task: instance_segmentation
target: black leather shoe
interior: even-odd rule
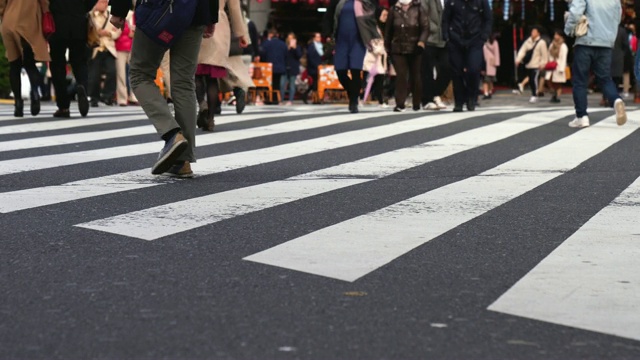
[[[456,105],[453,110],[453,112],[463,112],[463,107],[460,105]]]
[[[60,118],[70,118],[70,110],[68,109],[58,109],[53,115],[53,117]]]
[[[467,105],[468,112],[469,111],[475,111],[476,107],[475,103],[471,102],[470,101]]]
[[[244,90],[239,88],[238,88],[234,90],[234,94],[236,98],[236,104],[235,102],[236,109],[236,113],[241,115],[245,108],[246,104],[246,95]]]
[[[86,89],[81,85],[80,84],[77,88],[77,94],[78,108],[80,113],[82,117],[86,117],[89,111],[89,101],[87,96]]]
[[[32,116],[37,116],[40,112],[41,108],[40,103],[40,98],[37,88],[36,90],[32,90],[30,94],[30,111]]]
[[[23,117],[24,115],[24,101],[21,99],[15,99],[14,110],[14,116],[17,117]]]

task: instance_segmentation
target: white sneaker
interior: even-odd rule
[[[532,96],[529,100],[529,104],[530,103],[532,104],[537,103],[538,99],[536,96]]]
[[[622,97],[625,99],[629,99],[630,97],[630,93],[628,92],[623,92]]]
[[[434,96],[434,102],[438,109],[446,109],[447,107],[447,106],[442,100],[440,96],[436,96],[435,98]]]
[[[575,118],[574,120],[569,123],[568,122],[569,127],[574,128],[582,128],[590,126],[589,120],[588,116],[584,116],[580,118]]]
[[[626,113],[625,104],[623,100],[621,99],[617,99],[614,103],[614,107],[616,115],[616,121],[619,126],[620,126],[624,125],[627,121],[627,117]]]
[[[519,94],[520,93],[521,95],[524,91],[524,84],[523,86],[520,82],[518,85]]]
[[[378,106],[383,109],[385,109],[389,107],[389,105],[385,103],[381,104]]]
[[[425,110],[432,110],[436,111],[440,110],[440,107],[433,102],[431,102],[427,104],[422,108]]]

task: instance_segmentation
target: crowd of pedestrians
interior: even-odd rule
[[[403,112],[410,97],[413,111],[447,109],[441,95],[453,84],[453,112],[475,111],[479,98],[491,100],[501,61],[498,34],[493,32],[492,10],[489,0],[396,0],[390,8],[381,8],[376,0],[330,0],[323,24],[323,32],[314,33],[306,44],[302,44],[295,33],[281,34],[276,26],[269,26],[263,39],[239,0],[194,0],[195,10],[179,36],[166,38],[167,45],[137,29],[133,0],[0,0],[3,39],[10,66],[10,85],[15,98],[15,117],[25,116],[21,87],[22,68],[26,71],[31,86],[30,111],[35,117],[40,111],[39,87],[42,81],[36,62],[49,63],[58,107],[54,117],[70,117],[71,98],[76,97],[80,116],[87,116],[91,106],[140,104],[166,144],[152,170],[154,174],[167,173],[183,177],[192,176],[190,164],[195,161],[195,130],[214,131],[215,115],[221,113],[221,93],[231,92],[238,113],[243,112],[247,91],[253,84],[248,70],[251,61],[272,63],[272,87],[278,94],[270,102],[292,105],[301,82],[306,88],[300,93],[305,104],[318,88],[319,66],[331,63],[347,96],[349,112],[357,114],[360,105],[369,95],[385,108],[391,97],[395,99],[394,112]],[[623,82],[625,94],[630,88],[631,61],[626,55],[638,42],[621,25],[622,8],[619,0],[571,0],[565,17],[565,28],[554,32],[551,39],[546,37],[542,28],[535,25],[517,53],[514,64],[526,68],[527,77],[517,86],[522,93],[527,82],[531,89],[530,103],[536,103],[548,87],[553,103],[559,103],[563,85],[572,77],[576,118],[568,126],[589,127],[586,97],[592,78],[603,92],[603,103],[614,107],[619,125],[626,123],[624,103],[613,81]],[[167,92],[161,95],[155,82],[159,68],[162,72]],[[570,67],[566,36],[574,37],[573,63]],[[74,85],[70,92],[67,80],[67,62],[72,66]],[[56,28],[54,33],[46,33],[47,16],[52,16]]]

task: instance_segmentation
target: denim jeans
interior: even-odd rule
[[[590,69],[595,76],[597,83],[602,90],[604,97],[608,100],[609,104],[613,105],[615,101],[620,98],[615,85],[612,79],[611,74],[612,48],[594,47],[579,45],[574,47],[573,78],[573,95],[576,113],[578,118],[588,115],[587,110],[588,99],[587,98],[587,90],[589,79]]]
[[[289,95],[289,101],[293,102],[296,91],[296,86],[295,81],[297,76],[295,75],[283,75],[280,80],[280,87],[281,97],[282,101],[285,101],[285,91],[288,90]],[[288,83],[288,89],[287,88],[286,86]]]

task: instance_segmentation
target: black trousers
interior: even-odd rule
[[[272,90],[277,93],[280,93],[280,84],[281,78],[283,74],[279,74],[273,73],[272,76]],[[275,105],[279,104],[279,103],[276,97],[274,97],[273,101],[270,103]],[[280,101],[284,101],[284,99],[280,99]]]
[[[115,95],[117,78],[116,77],[116,67],[115,58],[109,51],[104,51],[96,54],[96,57],[90,61],[89,70],[89,93],[92,102],[102,99],[108,104],[112,103]],[[102,98],[100,86],[102,74],[106,75],[104,87],[102,90]]]
[[[82,86],[88,90],[88,62],[86,41],[81,39],[60,39],[54,38],[49,41],[51,58],[50,69],[53,83],[56,95],[56,101],[58,109],[69,109],[70,105],[70,97],[67,86],[66,71],[67,60],[65,55],[67,50],[69,50],[69,61],[77,84]]]
[[[393,63],[395,67],[397,77],[395,97],[396,99],[396,107],[400,108],[404,108],[410,88],[412,93],[413,107],[415,109],[419,109],[422,97],[422,86],[420,72],[422,54],[393,54]]]
[[[455,103],[456,107],[460,107],[467,103],[475,103],[478,95],[480,83],[480,74],[483,63],[483,52],[482,50],[483,44],[480,40],[479,43],[464,47],[450,42],[448,45],[449,49],[449,57],[452,69]]]
[[[422,75],[423,83],[422,106],[434,101],[434,97],[442,95],[448,86],[451,80],[451,66],[449,62],[449,50],[446,48],[440,48],[432,46],[427,46],[422,56]],[[434,69],[435,69],[437,76],[434,80]]]
[[[347,93],[349,100],[349,104],[352,106],[357,106],[359,97],[362,89],[362,70],[356,69],[352,69],[348,70],[337,70],[336,72],[339,80],[341,84]]]

